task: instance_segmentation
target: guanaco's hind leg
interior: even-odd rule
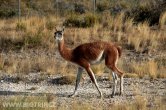
[[[115,75],[117,73],[120,78],[120,94],[118,95],[122,95],[123,93],[123,74],[117,67],[113,66],[106,65],[108,66],[106,67],[109,67],[114,73]],[[113,97],[115,94],[115,89],[114,88],[115,88],[117,87],[113,87],[113,92],[112,93],[111,97]],[[114,86],[116,86],[116,82],[117,83],[114,79]]]
[[[118,95],[122,95],[123,93],[123,75],[124,75],[116,66],[115,68],[114,66],[113,71],[115,71],[115,73],[117,73],[120,78],[120,94]]]
[[[113,89],[111,96],[113,98],[116,92],[117,80],[118,78],[116,73],[114,72],[112,72],[113,82],[114,82]]]
[[[124,94],[123,93],[123,74],[124,76],[123,72],[122,72],[116,67],[116,63],[118,59],[118,55],[116,54],[115,53],[113,58],[113,55],[112,55],[108,53],[106,57],[105,58],[105,63],[108,68],[112,70],[113,74],[117,74],[120,78],[120,95]],[[117,83],[116,85],[117,82],[115,78],[113,76],[114,84],[113,89],[111,97],[113,97],[115,95],[116,87]]]

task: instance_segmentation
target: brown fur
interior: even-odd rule
[[[72,50],[66,47],[65,42],[64,44],[64,40],[62,40],[62,41],[58,43],[58,47],[60,54],[65,60],[70,61],[71,61],[72,55]]]
[[[116,68],[116,63],[118,59],[118,55],[120,58],[121,54],[121,48],[118,46],[114,45],[114,44],[102,41],[94,42],[90,43],[86,43],[79,46],[72,50],[66,47],[65,42],[64,44],[64,39],[60,42],[59,43],[59,51],[62,57],[67,60],[77,64],[82,67],[86,69],[87,68],[90,66],[90,61],[97,59],[97,58],[101,51],[104,51],[103,57],[105,58],[105,62],[106,66],[114,71],[116,71],[120,76],[124,74],[118,70],[118,68]]]

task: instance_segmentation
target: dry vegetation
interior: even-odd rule
[[[67,45],[71,48],[73,48],[83,43],[87,42],[91,42],[99,40],[114,42],[122,46],[123,50],[123,54],[118,64],[121,69],[126,73],[125,77],[139,78],[148,77],[153,79],[160,78],[166,78],[166,34],[166,12],[162,12],[162,13],[159,19],[159,24],[151,26],[149,25],[150,21],[137,22],[133,16],[127,18],[124,12],[117,14],[112,14],[108,11],[109,7],[107,0],[102,0],[100,4],[97,4],[97,11],[103,13],[98,13],[94,14],[89,12],[91,4],[92,3],[88,2],[86,8],[87,13],[81,14],[75,13],[62,10],[63,14],[58,17],[52,14],[55,10],[51,9],[51,14],[46,12],[46,16],[40,16],[36,15],[32,16],[23,16],[19,21],[16,17],[5,19],[0,17],[0,77],[4,75],[4,74],[20,76],[38,72],[47,75],[60,75],[65,76],[60,79],[58,79],[58,83],[67,84],[72,84],[75,79],[76,68],[74,64],[69,63],[62,59],[58,53],[57,46],[54,37],[54,30],[55,26],[59,28],[63,25],[67,26],[65,30],[65,40]],[[116,110],[146,110],[150,108],[147,105],[147,101],[146,97],[138,96],[133,103],[117,104],[110,105],[110,109],[113,108]],[[48,95],[37,97],[25,97],[14,96],[5,101],[10,102],[28,102],[32,101],[36,102],[41,101],[50,103],[50,97],[52,102],[52,96]],[[86,109],[90,110],[95,109],[91,104],[74,101],[69,109]],[[98,65],[92,67],[97,76],[101,76],[105,73],[109,73],[108,69],[104,65],[104,61],[103,64]],[[114,1],[110,7],[119,6],[123,9],[132,9],[135,2],[131,2],[130,5],[123,0],[116,3]],[[165,106],[165,100],[161,99],[155,99],[156,107],[154,110],[164,110]],[[147,10],[147,6],[149,8],[151,3],[155,4],[154,0],[150,2],[146,1],[137,4],[138,9]],[[63,108],[63,104],[59,105],[55,102],[56,109],[64,110],[69,108]],[[35,6],[33,11],[38,8],[45,5],[39,3],[39,5],[32,4]],[[4,108],[0,104],[0,109],[4,110],[9,109],[19,109],[17,108]],[[85,5],[85,1],[79,1],[80,5]],[[97,108],[100,110],[105,109],[104,105]],[[69,0],[64,0],[63,2],[69,3]],[[44,109],[54,109],[52,108],[41,108]],[[42,109],[40,108],[32,108],[35,109]],[[53,6],[50,3],[49,6]],[[0,101],[4,101],[1,98]],[[25,9],[30,9],[26,7]],[[56,102],[56,99],[53,100]],[[0,12],[4,10],[0,10]],[[4,12],[5,14],[8,12]]]
[[[50,94],[41,94],[41,96],[10,96],[10,98],[5,101],[7,103],[1,103],[0,106],[1,110],[22,110],[20,109],[28,110],[29,108],[28,109],[29,105],[33,110],[86,110],[95,110],[93,109],[101,110],[105,109],[110,110],[114,109],[115,110],[148,110],[148,108],[147,103],[148,103],[146,98],[141,96],[136,96],[136,99],[131,103],[125,103],[121,104],[115,103],[109,105],[109,108],[108,106],[100,105],[96,104],[98,105],[97,109],[94,103],[94,105],[91,105],[87,103],[81,102],[78,100],[77,100],[70,102],[70,106],[66,106],[66,103],[61,103],[60,105],[57,101],[56,97]],[[165,105],[165,99],[160,98],[156,98],[158,99],[155,99],[155,103],[154,104],[159,105],[151,108],[153,110],[164,110],[166,106]],[[9,102],[14,104],[9,106],[5,108],[3,107],[6,106],[10,103]],[[3,98],[2,96],[2,98],[1,101]],[[16,106],[18,107],[13,107]],[[33,102],[35,103],[32,103]]]
[[[123,55],[121,59],[119,64],[123,70],[127,73],[133,73],[138,75],[139,77],[143,77],[144,75],[148,75],[153,78],[158,78],[156,77],[165,78],[165,47],[166,33],[163,27],[162,29],[156,27],[149,27],[148,22],[142,23],[137,24],[139,25],[134,25],[132,19],[128,19],[127,21],[123,22],[123,13],[114,17],[112,17],[107,15],[107,19],[102,24],[97,23],[94,27],[86,28],[66,28],[65,33],[65,38],[67,45],[71,48],[83,43],[87,42],[91,42],[97,40],[111,41],[117,43],[123,47]],[[52,16],[49,17],[40,17],[22,18],[20,22],[17,21],[17,19],[9,19],[0,21],[1,26],[0,37],[0,47],[1,51],[0,62],[0,69],[7,73],[25,73],[27,74],[31,72],[43,72],[49,74],[63,74],[66,72],[71,73],[74,66],[70,66],[70,63],[59,63],[62,61],[58,60],[61,57],[57,54],[57,50],[56,43],[53,37],[54,27],[62,25],[62,21],[61,23],[59,18]],[[100,74],[104,72],[108,72],[104,66],[100,65],[93,68],[95,72]],[[161,27],[166,26],[163,24],[165,15],[163,14],[160,21]],[[18,54],[14,52],[14,51],[20,52]],[[63,68],[61,69],[57,71],[57,68]]]

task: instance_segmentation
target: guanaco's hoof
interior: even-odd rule
[[[111,98],[114,98],[114,94],[111,94]]]
[[[98,98],[103,99],[103,95],[102,95]]]
[[[73,94],[70,95],[68,95],[68,97],[72,97],[71,98],[76,96]]]
[[[119,96],[123,96],[123,92],[122,94],[120,91]]]

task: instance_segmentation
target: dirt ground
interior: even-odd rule
[[[55,83],[57,79],[62,76],[54,76],[48,77],[45,79],[39,82],[33,82],[35,78],[37,80],[39,75],[40,77],[40,73],[33,73],[28,75],[29,78],[34,78],[32,82],[27,82],[21,81],[15,82],[14,76],[9,78],[5,77],[1,78],[0,83],[0,94],[1,98],[9,98],[16,95],[19,96],[29,95],[32,96],[39,96],[42,94],[51,94],[53,98],[53,101],[55,101],[57,105],[61,106],[63,103],[65,107],[72,106],[73,102],[87,103],[93,105],[94,108],[100,106],[108,107],[112,104],[117,103],[115,104],[131,103],[136,100],[136,98],[140,97],[142,101],[143,100],[147,100],[147,106],[152,107],[157,106],[155,103],[156,99],[161,99],[166,102],[166,79],[151,79],[147,77],[141,79],[137,78],[124,78],[124,92],[123,96],[119,96],[117,95],[113,98],[111,98],[112,87],[113,83],[112,81],[108,80],[107,75],[108,74],[105,74],[101,77],[97,77],[99,86],[104,95],[104,98],[102,99],[99,98],[99,95],[95,87],[88,77],[86,77],[84,82],[81,82],[79,87],[78,90],[78,94],[73,98],[68,97],[68,95],[72,94],[72,93],[74,89],[74,83],[70,84],[66,84],[62,85]],[[118,87],[117,92],[119,92],[119,84]]]

